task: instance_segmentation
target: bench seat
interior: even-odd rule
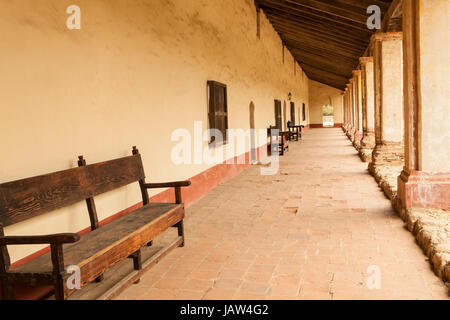
[[[77,265],[81,269],[82,286],[94,280],[108,269],[128,256],[132,254],[151,241],[163,231],[181,221],[184,217],[184,205],[180,204],[151,203],[134,211],[83,236],[80,241],[72,244],[68,244],[64,246],[64,260],[66,267],[72,265]],[[51,254],[47,253],[9,272],[17,274],[32,273],[52,273],[52,268]]]

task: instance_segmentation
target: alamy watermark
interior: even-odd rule
[[[380,290],[381,288],[381,270],[379,266],[376,265],[372,265],[367,268],[366,272],[369,276],[366,281],[366,285],[369,290]]]
[[[194,121],[193,137],[190,130],[183,128],[176,129],[171,136],[171,142],[179,142],[172,148],[171,155],[172,164],[179,165],[206,164],[211,165],[224,163],[230,165],[254,164],[258,159],[262,162],[261,171],[261,175],[275,175],[279,169],[279,155],[278,151],[279,143],[278,139],[272,139],[272,137],[278,137],[278,130],[274,128],[271,134],[271,139],[270,146],[272,151],[270,157],[267,151],[267,129],[250,129],[246,130],[242,129],[227,129],[224,137],[222,131],[215,129],[208,129],[203,131],[203,121]],[[250,149],[249,157],[247,151]]]
[[[74,29],[80,30],[81,28],[81,10],[79,6],[75,5],[71,5],[66,9],[66,13],[71,15],[67,18],[66,23],[66,25],[69,30],[76,30]]]
[[[66,270],[67,274],[70,274],[66,281],[66,285],[67,289],[72,290],[80,290],[81,288],[81,271],[78,265],[72,265],[68,266]]]
[[[377,30],[381,29],[381,8],[376,5],[372,5],[367,8],[367,14],[371,14],[367,20],[367,26],[369,30],[373,30],[377,29]]]

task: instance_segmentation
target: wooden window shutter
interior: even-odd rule
[[[219,83],[215,81],[208,81],[209,93],[209,105],[208,109],[209,127],[211,129],[215,129],[219,130],[222,134],[224,140],[223,141],[225,144],[227,141],[228,117],[227,96],[227,89],[226,85]],[[215,137],[211,137],[210,143],[216,142]]]
[[[275,123],[278,129],[278,130],[282,131],[282,118],[281,101],[279,100],[275,100]]]
[[[294,102],[290,102],[290,106],[291,120],[291,125],[295,125],[295,106]]]

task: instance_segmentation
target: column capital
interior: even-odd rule
[[[403,39],[403,32],[391,32],[381,33],[382,32],[373,34],[370,41],[372,42],[379,41],[399,41]]]
[[[353,70],[352,73],[354,76],[360,76],[361,74],[361,70]]]
[[[359,60],[361,64],[364,64],[369,63],[374,61],[374,58],[372,57],[360,57]]]
[[[354,82],[354,79],[352,78],[349,79],[349,84],[346,85],[349,86]]]

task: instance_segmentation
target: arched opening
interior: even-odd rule
[[[323,125],[323,127],[334,127],[334,108],[331,104],[327,104],[322,107]]]
[[[250,131],[250,163],[252,164],[257,161],[256,143],[255,140],[255,106],[253,102],[250,102],[249,109]]]

